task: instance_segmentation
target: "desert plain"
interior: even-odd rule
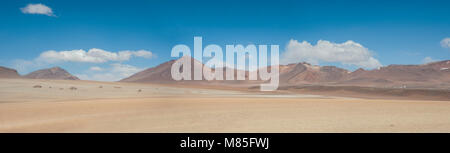
[[[120,82],[106,82],[70,80],[12,79],[0,79],[0,132],[132,132],[154,132],[158,133],[171,132],[299,132],[450,132],[450,100],[443,98],[426,100],[402,98],[351,96],[336,94],[329,94],[293,92],[260,92],[253,90],[234,90],[226,88],[211,87],[205,88],[186,85],[182,86]]]

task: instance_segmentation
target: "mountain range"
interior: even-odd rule
[[[361,68],[354,71],[351,71],[333,66],[321,66],[313,65],[304,62],[279,66],[280,76],[280,86],[305,85],[334,85],[357,86],[382,87],[393,88],[429,88],[450,89],[450,59],[444,61],[434,62],[426,64],[416,65],[391,65],[372,70],[365,70]],[[184,83],[191,82],[209,84],[251,86],[263,82],[262,80],[250,81],[248,78],[249,72],[245,71],[246,80],[222,81],[215,80],[211,81],[201,80],[203,81],[176,81],[171,78],[171,66],[176,60],[172,60],[154,67],[144,70],[120,81],[123,82],[158,83]],[[195,66],[205,66],[198,61],[192,58],[192,62],[201,64],[192,64]],[[226,71],[224,67],[224,76],[226,75]],[[193,71],[193,66],[190,71]]]
[[[0,78],[19,78],[20,76],[17,71],[13,69],[0,66]]]
[[[17,78],[36,79],[41,79],[60,80],[81,80],[75,76],[74,76],[65,70],[59,67],[53,67],[51,68],[38,70],[22,76],[19,75],[16,70],[4,67],[0,67],[0,78]]]
[[[333,66],[321,66],[313,65],[304,62],[279,66],[280,76],[280,86],[312,85],[335,86],[356,86],[371,87],[394,88],[425,88],[450,89],[450,60],[441,61],[418,65],[390,65],[371,70],[365,70],[361,68],[354,71],[351,71]],[[208,81],[204,79],[196,81],[176,81],[171,78],[171,66],[177,60],[171,60],[154,67],[146,69],[119,81],[123,82],[150,83],[167,84],[198,84],[252,87],[265,81],[259,80],[248,80],[249,72],[244,70],[246,80],[235,80],[231,81],[225,80],[214,80]],[[19,75],[16,70],[4,67],[0,67],[0,78],[18,78],[41,79],[74,80],[79,80],[77,77],[72,75],[62,68],[56,67],[45,69],[35,71],[23,76]],[[195,64],[191,67],[192,75],[195,67],[204,67],[202,63],[190,57],[186,57],[191,59]],[[227,68],[223,68],[225,78]],[[244,71],[242,70],[234,70],[236,77],[238,71]],[[216,71],[211,68],[211,71]]]

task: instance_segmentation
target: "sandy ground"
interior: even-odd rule
[[[0,79],[0,132],[450,132],[450,101],[397,100],[348,98],[313,95],[289,94],[269,94],[240,91],[172,87],[159,85],[123,83],[113,83],[86,81],[66,81],[11,79]],[[40,84],[43,88],[32,88]],[[76,87],[76,90],[70,90],[69,87]]]

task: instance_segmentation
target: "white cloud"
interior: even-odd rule
[[[138,72],[143,70],[143,69],[135,67],[130,65],[115,63],[116,64],[111,64],[112,68],[113,66],[112,72],[115,73],[120,74],[118,75],[122,77],[121,78],[127,77],[132,75]]]
[[[97,66],[90,67],[90,70],[93,71],[103,71],[103,69],[102,68]]]
[[[422,61],[423,64],[425,64],[433,62],[438,61],[437,59],[433,59],[430,57],[425,57]]]
[[[51,8],[45,5],[41,4],[28,4],[28,5],[19,9],[25,14],[40,14],[50,16],[55,16]]]
[[[446,37],[448,38],[444,38],[443,41],[442,39],[440,43],[443,48],[450,48],[450,38]]]
[[[87,80],[106,81],[118,81],[122,79],[130,76],[134,74],[143,70],[143,69],[135,67],[135,66],[124,64],[115,63],[110,65],[111,67],[107,69],[104,69],[102,73],[98,72],[93,73],[81,74],[76,74],[76,76],[83,80]],[[91,69],[93,68],[92,66]]]
[[[152,52],[151,52],[144,50],[140,50],[133,52],[131,50],[132,54],[134,54],[136,56],[140,57],[149,58],[153,57],[153,56]]]
[[[132,51],[127,51],[111,52],[96,48],[92,48],[87,51],[80,49],[81,50],[60,51],[56,51],[52,50],[41,53],[37,60],[46,62],[51,63],[63,61],[66,62],[77,62],[98,63],[102,63],[110,61],[127,61],[133,56],[137,57],[150,58],[153,56],[152,52],[144,50]]]
[[[12,63],[11,67],[15,69],[20,73],[22,74],[29,71],[30,69],[34,69],[34,68],[38,67],[39,63],[36,63],[32,61],[25,60],[19,59],[15,59],[17,60],[13,60]]]
[[[319,64],[319,62],[338,62],[345,65],[352,65],[365,68],[377,68],[383,66],[378,60],[374,58],[371,52],[366,48],[360,44],[350,40],[344,43],[334,43],[329,41],[323,40],[319,40],[316,45],[312,45],[308,42],[304,41],[300,43],[296,40],[290,40],[288,44],[284,53],[282,53],[280,61],[284,64],[293,63],[304,61],[308,62],[312,64]]]

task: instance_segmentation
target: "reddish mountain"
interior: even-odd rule
[[[0,78],[20,78],[20,76],[17,72],[16,70],[0,66]]]
[[[30,73],[24,76],[25,78],[34,79],[46,79],[63,80],[80,80],[77,77],[72,75],[65,70],[59,67],[53,67],[53,68],[38,70]]]
[[[174,81],[171,76],[171,67],[175,60],[171,60],[171,61],[161,64],[153,68],[150,68],[137,73],[127,78],[121,80],[121,81],[126,82],[160,82],[162,83]]]
[[[176,81],[172,79],[171,70],[172,65],[178,60],[172,60],[159,65],[155,67],[144,70],[133,75],[120,81],[123,82],[132,82],[151,83],[174,84],[172,83],[183,84],[197,84],[220,85],[231,85],[236,86],[243,85],[248,86],[254,82],[248,80],[248,72],[245,72],[245,80],[235,80],[225,81],[226,77],[226,70],[230,68],[223,68],[223,80],[213,80],[207,81],[202,75],[202,80],[194,80],[194,71],[195,67],[203,68],[205,66],[201,62],[189,56],[185,56],[181,58],[190,58],[190,59],[193,64],[191,66],[191,80],[185,81],[187,80]],[[234,70],[234,75],[237,79],[237,72],[242,70]],[[215,71],[215,69],[211,69],[211,73]]]
[[[327,83],[340,81],[346,78],[349,72],[347,70],[335,67],[336,66],[324,66],[322,67],[318,66],[314,66],[308,63],[303,62],[303,63],[292,64],[286,65],[280,65],[280,84],[288,84],[321,83]]]
[[[123,82],[144,82],[165,83],[173,83],[176,81],[172,79],[171,70],[172,64],[174,64],[177,60],[172,60],[167,62],[166,62],[157,66],[156,67],[147,69],[143,71],[137,73],[127,78],[120,80]],[[191,57],[185,56],[179,59],[180,60],[183,58],[190,58],[192,63],[195,63],[191,67],[191,78],[193,81],[194,77],[194,68],[195,66],[203,68],[201,67],[205,66],[199,61]]]
[[[450,70],[447,68],[450,68],[450,60],[445,60],[447,61],[443,61],[420,65],[391,65],[370,71],[358,70],[349,74],[351,75],[344,81],[340,84],[361,85],[379,86],[386,87],[402,87],[425,88],[450,88]]]

